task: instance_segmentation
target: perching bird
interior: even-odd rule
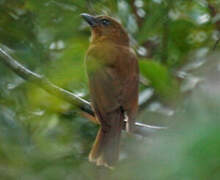
[[[89,88],[91,96],[92,105],[98,122],[101,126],[99,130],[91,151],[89,155],[89,160],[96,163],[96,165],[100,165],[108,167],[113,167],[117,161],[119,156],[119,148],[121,132],[123,125],[123,121],[127,119],[126,131],[132,132],[134,127],[134,121],[138,106],[138,82],[139,72],[137,60],[135,53],[131,48],[129,44],[129,36],[119,22],[108,16],[94,16],[87,14],[83,14],[81,15],[90,26],[92,31],[92,36],[90,45],[85,58],[87,73],[89,81]]]

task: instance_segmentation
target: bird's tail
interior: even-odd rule
[[[96,163],[96,165],[99,165],[109,167],[113,167],[116,162],[117,162],[119,155],[119,148],[121,132],[123,125],[123,121],[124,119],[123,112],[119,109],[109,114],[104,118],[99,121],[101,122],[105,122],[106,124],[101,123],[101,127],[98,132],[94,143],[91,151],[89,155],[89,160]]]

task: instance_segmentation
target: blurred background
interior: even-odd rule
[[[220,179],[220,52],[220,0],[73,0],[0,0],[0,45],[28,68],[47,77],[55,84],[72,92],[90,101],[84,65],[84,56],[89,44],[90,29],[80,16],[80,13],[103,14],[109,15],[119,20],[130,34],[131,44],[138,56],[140,68],[140,93],[139,102],[140,106],[137,121],[152,125],[168,126],[168,130],[156,133],[146,138],[136,137],[127,137],[124,132],[121,145],[121,157],[116,169],[109,172],[88,163],[88,154],[96,134],[98,127],[81,116],[78,109],[24,80],[15,74],[2,63],[0,63],[0,180],[22,180],[49,179],[53,180],[88,179],[117,179],[182,180],[209,179],[216,180]]]

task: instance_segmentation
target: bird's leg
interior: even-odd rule
[[[129,120],[128,116],[126,112],[124,112],[124,118],[126,122],[126,132],[129,134],[133,133],[132,132],[131,128],[131,124]]]

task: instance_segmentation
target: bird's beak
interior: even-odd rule
[[[86,22],[92,27],[96,26],[97,25],[97,21],[95,17],[91,15],[84,13],[81,14],[81,15]]]

